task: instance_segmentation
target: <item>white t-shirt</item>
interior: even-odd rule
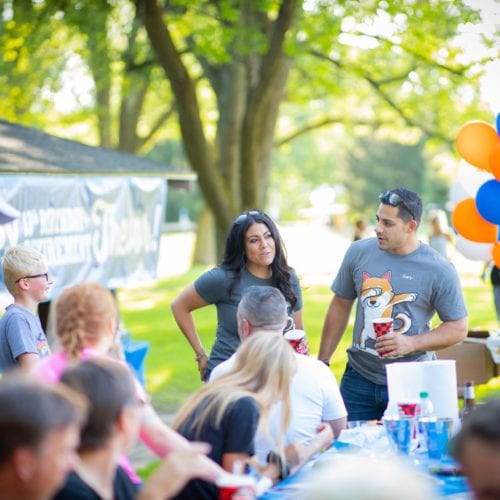
[[[297,370],[292,379],[290,390],[292,413],[292,419],[286,434],[285,445],[295,441],[308,442],[316,435],[318,426],[321,422],[339,419],[348,415],[335,378],[333,374],[326,365],[314,358],[300,354],[296,354],[297,364]],[[270,450],[274,448],[273,443],[279,434],[279,427],[281,419],[281,403],[275,403],[270,412],[269,424],[271,441],[259,428],[255,441],[256,454],[259,460],[264,463]],[[235,354],[232,357],[215,367],[210,376],[210,380],[215,380],[228,372],[234,364]]]

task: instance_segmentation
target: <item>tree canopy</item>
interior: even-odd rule
[[[466,59],[455,38],[465,26],[480,22],[479,13],[460,0],[411,1],[391,0],[180,0],[13,0],[2,3],[0,41],[4,54],[0,69],[0,90],[7,118],[22,122],[40,124],[47,120],[50,99],[61,86],[61,77],[71,59],[78,55],[95,84],[91,107],[83,105],[56,119],[73,121],[93,119],[98,144],[144,153],[158,140],[180,134],[190,166],[197,173],[203,198],[214,216],[220,243],[235,215],[242,210],[265,206],[273,168],[273,154],[304,134],[335,125],[354,138],[364,136],[374,140],[405,143],[409,151],[427,147],[451,149],[457,128],[468,119],[490,116],[479,102],[478,81],[484,63],[495,54]],[[492,48],[493,40],[483,37],[484,46]],[[357,147],[370,148],[368,138]]]

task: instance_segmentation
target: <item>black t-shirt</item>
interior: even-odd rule
[[[500,268],[493,266],[490,274],[491,284],[495,286],[500,285]]]
[[[81,479],[76,472],[71,472],[67,477],[64,485],[55,496],[53,500],[102,500],[102,497]],[[121,467],[117,467],[116,473],[113,486],[114,500],[134,500],[137,494],[137,486],[134,485],[126,473]]]
[[[196,418],[206,406],[207,401],[202,401],[189,418],[181,426],[178,432],[191,441],[201,441],[209,443],[211,447],[209,457],[219,464],[222,465],[222,457],[224,453],[245,453],[249,455],[254,455],[254,438],[257,428],[260,413],[255,399],[249,396],[240,398],[230,405],[222,419],[220,427],[216,428],[212,419],[213,413],[202,426],[200,434],[196,433],[196,428],[192,425]],[[200,480],[191,480],[176,498],[189,500],[196,499],[218,499],[218,491],[216,485]]]

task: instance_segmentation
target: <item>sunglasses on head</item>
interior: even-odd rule
[[[413,220],[416,220],[415,216],[413,212],[399,194],[391,191],[387,191],[380,194],[378,199],[383,203],[395,207],[401,206],[412,216]]]
[[[262,212],[257,210],[253,210],[251,211],[247,211],[241,214],[234,219],[234,224],[238,225],[239,224],[243,223],[248,217],[249,216],[254,217],[263,215],[262,214]]]

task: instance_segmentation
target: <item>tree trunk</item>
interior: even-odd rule
[[[89,66],[92,73],[95,84],[96,112],[98,121],[99,139],[100,146],[105,147],[113,147],[111,121],[111,61],[109,56],[110,52],[107,37],[107,23],[109,12],[108,8],[102,9],[97,9],[91,13],[85,11],[85,16],[81,21],[81,31],[87,36],[89,56]]]
[[[217,252],[216,254],[215,229],[214,218],[210,210],[206,206],[202,211],[197,222],[197,229],[195,246],[193,256],[193,264],[212,265],[216,265],[219,261]]]
[[[140,142],[137,133],[137,127],[141,114],[144,101],[148,88],[148,82],[142,74],[138,79],[132,75],[126,75],[122,84],[122,89],[120,113],[118,141],[118,149],[131,153],[136,153]]]
[[[217,99],[219,115],[214,143],[209,143],[204,129],[195,86],[197,79],[191,76],[169,31],[169,6],[161,11],[156,0],[144,0],[137,3],[156,56],[168,79],[175,97],[182,137],[187,157],[198,178],[204,199],[214,216],[218,256],[220,256],[226,235],[235,215],[246,209],[256,208],[263,209],[268,186],[274,131],[291,63],[282,46],[297,14],[301,0],[282,0],[276,19],[268,18],[257,9],[254,0],[242,0],[234,4],[240,8],[240,25],[259,33],[266,39],[267,50],[262,53],[250,50],[244,44],[242,30],[237,31],[228,51],[232,58],[221,63],[213,62],[195,54]],[[197,47],[186,42],[195,52]]]

